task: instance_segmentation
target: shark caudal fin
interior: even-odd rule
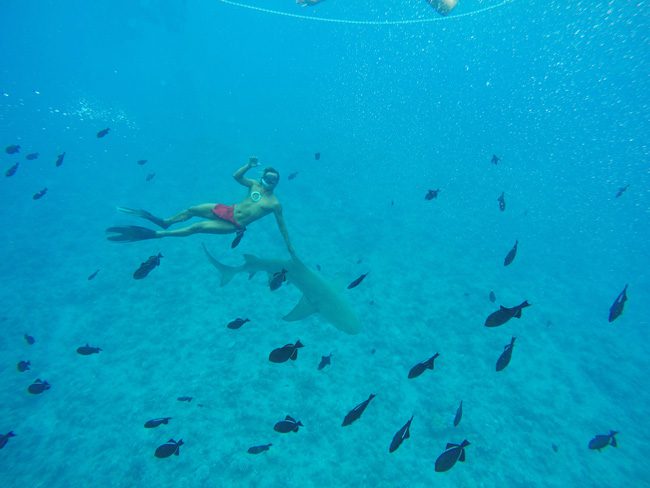
[[[221,276],[221,280],[220,285],[223,286],[230,282],[240,269],[238,268],[225,265],[216,260],[210,253],[205,245],[206,244],[202,244],[203,249],[208,259],[219,272]]]

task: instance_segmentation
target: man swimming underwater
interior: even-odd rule
[[[442,15],[448,15],[456,6],[459,0],[427,0],[430,5],[439,13]]]
[[[296,0],[296,4],[300,5],[304,7],[307,6],[311,6],[315,5],[319,3],[324,0]]]
[[[235,205],[230,205],[207,203],[193,206],[167,219],[157,217],[145,210],[117,207],[120,211],[146,219],[165,230],[155,230],[138,226],[109,227],[106,231],[114,234],[107,237],[110,241],[123,242],[130,242],[148,239],[167,237],[183,237],[198,233],[226,234],[233,233],[240,235],[245,231],[247,225],[273,212],[275,216],[281,234],[291,255],[295,257],[295,252],[289,238],[280,203],[273,191],[279,183],[279,172],[271,167],[265,169],[259,181],[247,178],[244,175],[249,169],[258,166],[258,158],[251,157],[248,163],[237,170],[233,175],[236,181],[249,189],[247,197]],[[194,217],[200,217],[208,220],[174,230],[166,230],[173,224],[186,221]]]

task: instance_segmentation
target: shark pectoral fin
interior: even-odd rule
[[[283,317],[283,320],[290,321],[296,321],[301,320],[318,311],[316,307],[303,295],[299,302],[297,304],[288,314]]]

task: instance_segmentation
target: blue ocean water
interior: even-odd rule
[[[0,243],[0,434],[16,433],[0,451],[0,487],[138,486],[381,487],[646,486],[650,481],[644,448],[650,435],[648,378],[650,189],[648,94],[649,11],[647,2],[464,1],[443,21],[423,0],[327,1],[305,9],[288,0],[242,0],[241,4],[288,14],[280,15],[213,0],[120,0],[109,2],[5,0],[1,7],[0,158],[3,173],[18,162],[17,173],[0,181],[2,239]],[[282,173],[277,192],[299,258],[340,289],[364,325],[359,335],[347,335],[315,315],[295,323],[281,320],[301,297],[291,282],[271,293],[263,276],[237,276],[224,288],[200,247],[203,242],[220,261],[235,267],[247,253],[270,258],[289,258],[272,216],[252,224],[238,248],[230,249],[231,236],[203,235],[118,244],[105,240],[107,226],[150,224],[116,212],[116,206],[143,208],[163,217],[202,202],[237,203],[246,193],[230,176],[253,154]],[[466,461],[441,474],[434,471],[434,462],[446,445],[467,440]],[[502,327],[484,328],[484,320],[501,305],[512,307],[527,299],[532,305]],[[270,364],[269,351],[299,338],[305,345],[295,362]],[[433,22],[387,25],[322,22],[289,15],[377,22],[436,18]],[[140,263],[160,251],[162,263],[144,281],[131,278]],[[372,393],[376,395],[359,421],[341,428],[342,417]],[[154,450],[169,439],[183,439],[179,457],[156,459]],[[608,324],[608,309],[626,284],[628,300],[623,315]],[[296,434],[278,434],[272,426],[289,414],[305,424]],[[616,430],[618,448],[587,449],[591,438]],[[517,337],[509,367],[497,374],[494,363],[513,336]],[[435,369],[407,380],[409,368],[438,352]],[[413,416],[409,437],[394,454],[387,451],[392,437]],[[50,382],[51,389],[38,396],[26,392],[36,377]],[[99,355],[80,356],[75,349],[87,343],[103,349]],[[145,430],[145,420],[172,416],[170,424]],[[225,326],[238,315],[252,320],[237,331]],[[271,443],[271,450],[256,456],[246,453],[250,446]],[[519,252],[510,267],[502,261],[516,240]],[[366,271],[368,275],[359,287],[344,291],[346,284]],[[464,416],[456,428],[452,419],[462,399]],[[320,357],[332,353],[332,365],[318,371]],[[29,372],[15,370],[21,359],[32,362]],[[496,198],[504,192],[507,208],[500,212]],[[22,146],[18,155],[3,151],[12,143]],[[423,199],[429,189],[441,189],[436,199]],[[49,189],[42,199],[31,198],[41,188]]]

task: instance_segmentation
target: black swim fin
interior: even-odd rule
[[[118,234],[109,236],[106,239],[117,242],[131,242],[156,238],[158,237],[156,231],[148,228],[137,226],[120,226],[118,227],[110,227],[106,229],[106,231]]]
[[[145,210],[141,209],[135,209],[124,207],[117,207],[118,211],[136,216],[148,220],[158,226],[166,230],[170,225],[165,223],[164,219],[155,216],[149,212]]]

